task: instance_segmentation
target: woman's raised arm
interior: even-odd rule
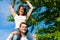
[[[10,7],[11,11],[13,16],[16,16],[16,12],[14,10],[15,0],[13,0],[13,1]]]
[[[30,3],[31,2],[27,1],[25,2],[29,5],[30,9],[28,13],[27,14],[27,18],[29,18],[34,8],[33,7]]]

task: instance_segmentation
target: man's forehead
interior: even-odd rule
[[[21,26],[28,26],[26,24],[22,24]]]

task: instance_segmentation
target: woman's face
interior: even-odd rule
[[[22,24],[20,28],[20,30],[22,33],[26,33],[28,29],[26,24]]]
[[[24,13],[24,7],[20,7],[19,11],[19,15],[23,15]]]

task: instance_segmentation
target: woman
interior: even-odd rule
[[[26,8],[22,5],[19,6],[18,10],[18,14],[16,14],[16,12],[14,10],[15,0],[14,0],[11,6],[10,6],[12,14],[14,18],[16,26],[15,29],[16,31],[13,32],[9,35],[8,40],[11,40],[12,36],[14,35],[12,34],[17,34],[19,32],[17,32],[19,28],[20,23],[22,22],[26,22],[26,20],[28,20],[33,10],[33,6],[28,2],[30,1],[22,0],[24,1],[28,4],[30,8],[29,12],[26,13]]]

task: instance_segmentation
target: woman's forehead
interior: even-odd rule
[[[24,7],[23,6],[19,7],[24,9]]]

